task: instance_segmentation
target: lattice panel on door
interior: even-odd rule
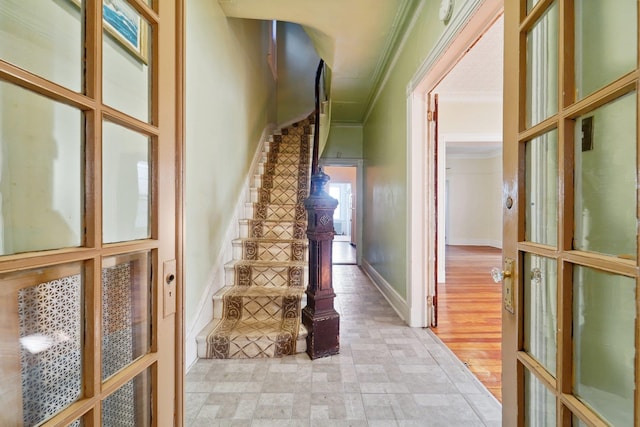
[[[56,414],[80,397],[82,388],[82,335],[81,290],[82,282],[81,275],[77,274],[18,290],[18,308],[21,354],[23,406],[23,419],[25,427],[36,425]]]
[[[133,341],[131,295],[131,263],[127,262],[110,267],[103,268],[102,273],[103,336],[102,343],[102,378],[106,379],[133,361]]]
[[[133,379],[125,384],[119,389],[103,401],[102,414],[102,422],[103,426],[136,427],[136,412],[134,386]]]
[[[131,263],[127,262],[102,269],[103,332],[102,359],[102,369],[103,379],[106,379],[133,361],[133,341],[131,295]],[[133,383],[131,380],[103,401],[102,425],[135,426],[135,412]]]

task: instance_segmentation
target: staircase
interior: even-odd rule
[[[313,116],[285,128],[271,136],[265,144],[264,152],[251,194],[251,202],[246,205],[246,219],[240,220],[240,238],[233,241],[234,260],[225,265],[225,285],[214,297],[214,319],[198,337],[198,356],[206,358],[252,358],[279,357],[305,351],[307,331],[301,322],[301,312],[308,276],[305,199],[308,195],[310,172],[310,153],[314,120]]]

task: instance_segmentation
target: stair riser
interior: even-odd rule
[[[214,319],[221,319],[223,314],[224,306],[224,292],[219,292],[218,294],[214,295],[213,300],[213,311]],[[303,293],[301,299],[300,305],[301,309],[305,307],[307,302],[307,297],[306,293]],[[225,289],[227,288],[222,288]]]
[[[292,240],[296,239],[303,240],[307,238],[306,233],[306,224],[303,222],[297,222],[279,221],[275,222],[271,221],[249,220],[240,220],[240,238],[256,238]]]
[[[308,245],[307,241],[291,242],[262,242],[258,240],[250,241],[237,240],[233,242],[233,260],[283,261],[308,261]]]
[[[308,190],[305,188],[302,189],[294,190],[268,189],[251,189],[250,193],[251,201],[252,203],[256,203],[288,205],[303,203],[308,196]]]
[[[306,288],[308,281],[308,266],[302,267],[261,267],[235,266],[230,263],[225,266],[225,286],[255,286],[275,288],[280,287],[299,287]]]
[[[245,206],[245,217],[256,220],[279,221],[285,221],[290,222],[299,221],[306,222],[306,211],[303,205],[279,205],[261,204],[247,203]]]
[[[300,152],[291,151],[293,152],[281,153],[263,153],[260,159],[260,162],[265,163],[272,162],[270,163],[287,164],[309,164],[311,159],[310,157],[311,153],[306,153],[302,156]]]
[[[202,332],[198,335],[196,339],[197,343],[197,352],[199,358],[209,358],[208,351],[207,335],[208,331],[212,331],[219,321],[219,318],[214,318],[212,322],[205,327]],[[301,324],[296,343],[296,353],[302,353],[306,352],[306,339],[308,332],[305,327]]]
[[[260,188],[269,189],[283,189],[306,187],[307,184],[306,180],[300,179],[294,175],[282,176],[260,175],[254,175],[254,184],[253,188],[260,189]]]

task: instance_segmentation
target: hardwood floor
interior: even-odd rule
[[[501,249],[472,246],[446,246],[446,282],[438,284],[438,327],[432,329],[439,337],[479,379],[498,400],[502,402],[501,383],[501,284],[494,283],[490,275],[490,267],[501,266]]]

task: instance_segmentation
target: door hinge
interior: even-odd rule
[[[427,296],[427,305],[430,307],[434,306],[433,305],[433,296]]]
[[[431,122],[436,120],[437,119],[436,115],[434,111],[431,110],[427,112],[427,121]]]

